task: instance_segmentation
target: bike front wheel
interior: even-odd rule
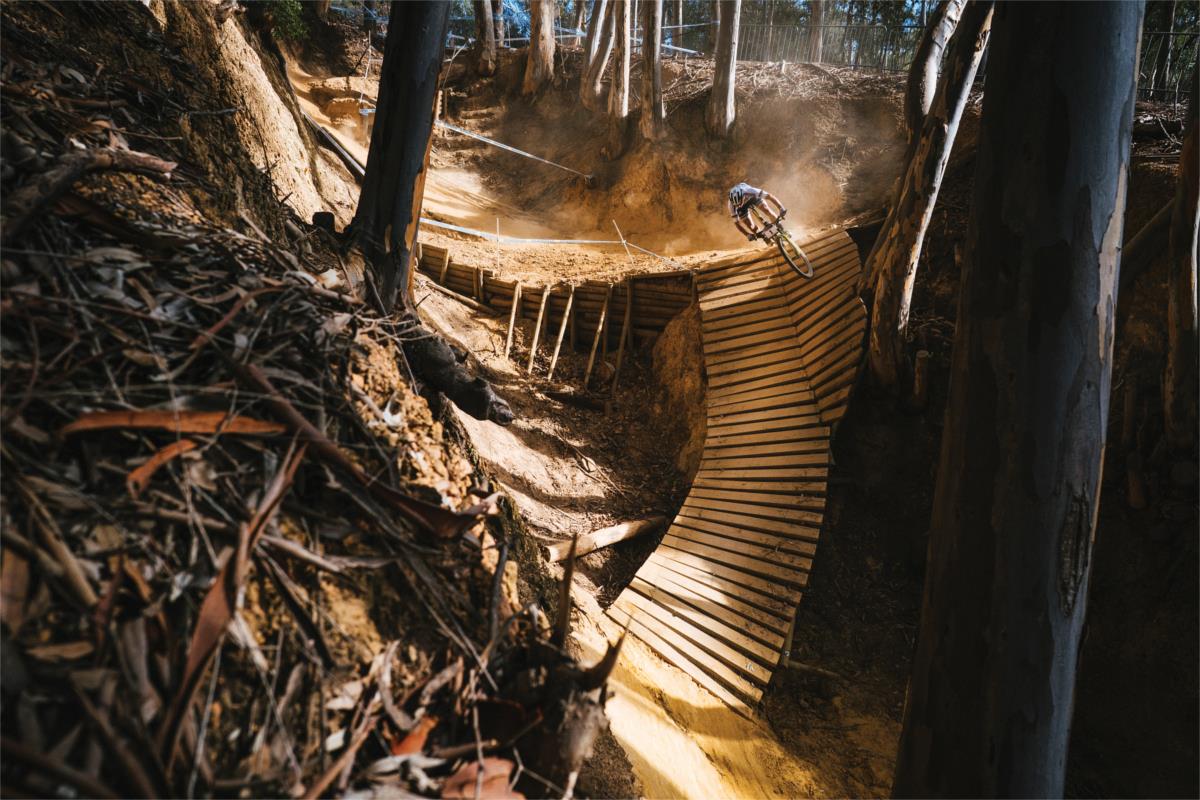
[[[814,271],[810,261],[801,249],[794,242],[789,234],[781,231],[776,237],[775,242],[786,262],[801,276],[807,278],[813,278]]]

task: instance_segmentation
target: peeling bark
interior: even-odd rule
[[[522,89],[522,94],[529,95],[537,93],[553,78],[553,62],[555,50],[554,23],[555,0],[530,0],[529,8],[531,24],[530,39]]]
[[[879,385],[893,392],[898,391],[903,369],[903,348],[913,290],[924,236],[930,222],[942,179],[976,71],[988,39],[993,3],[976,0],[968,6],[954,38],[932,107],[924,119],[920,136],[880,236],[873,247],[867,263],[868,284],[874,288],[869,353],[871,373]]]
[[[741,0],[721,0],[719,26],[715,59],[714,83],[706,109],[705,122],[708,131],[713,137],[726,138],[730,134],[736,118],[736,72],[738,45],[738,32],[740,20]]]
[[[406,2],[396,0],[392,3],[379,91],[379,103],[358,206],[351,234],[362,248],[372,276],[375,295],[372,299],[384,315],[398,310],[398,316],[416,318],[411,296],[411,280],[432,132],[436,92],[441,68],[450,5],[442,2]],[[475,417],[506,424],[512,420],[512,412],[486,382],[471,375],[459,363],[444,341],[418,327],[403,348],[415,374],[430,388],[444,393],[451,401]]]
[[[630,61],[630,50],[629,45],[631,22],[631,10],[628,0],[610,0],[610,11],[615,42],[614,53],[613,76],[609,91],[608,106],[608,138],[603,155],[610,160],[618,159],[626,150],[628,139]]]
[[[909,72],[905,98],[905,118],[910,152],[922,128],[923,121],[933,104],[945,50],[959,22],[966,0],[943,0],[938,5],[930,22],[926,26]]]
[[[642,22],[643,35],[641,53],[642,62],[640,131],[643,138],[649,140],[655,140],[661,137],[665,131],[664,127],[665,113],[662,90],[661,50],[662,38],[663,0],[643,0],[642,7],[643,11]]]
[[[809,37],[809,62],[814,63],[820,63],[823,58],[823,40],[824,10],[824,0],[810,0]]]
[[[1061,797],[1108,418],[1116,286],[1135,95],[1141,3],[998,3],[989,67],[942,446],[934,503],[922,614],[893,787],[895,797]]]
[[[613,18],[610,7],[610,0],[594,0],[592,7],[592,14],[588,29],[585,68],[581,71],[580,98],[581,104],[590,111],[600,110],[603,93],[603,77],[612,52],[614,41]]]
[[[483,76],[493,75],[496,68],[496,44],[494,35],[495,31],[490,0],[474,0],[474,5],[478,59],[476,66],[477,73]]]

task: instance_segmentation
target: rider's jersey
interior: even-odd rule
[[[746,219],[751,209],[761,204],[767,193],[763,190],[754,187],[742,181],[731,190],[729,202],[731,216],[742,219]],[[734,195],[740,196],[740,202],[734,202]]]

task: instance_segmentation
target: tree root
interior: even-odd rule
[[[508,403],[497,395],[489,383],[482,378],[472,376],[460,362],[451,348],[441,337],[418,325],[408,333],[403,349],[415,376],[429,388],[442,393],[458,407],[476,419],[491,421],[503,426],[509,425],[514,419],[514,415]]]

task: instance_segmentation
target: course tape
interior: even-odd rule
[[[500,148],[532,159],[548,165],[553,166],[580,176],[586,179],[591,179],[590,175],[521,150],[478,134],[447,122],[437,119],[436,124],[441,127]]]

